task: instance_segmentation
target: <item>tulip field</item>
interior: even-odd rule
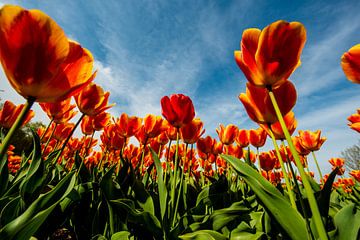
[[[239,95],[239,99],[250,119],[259,125],[259,129],[241,129],[235,124],[219,125],[216,136],[205,135],[204,122],[196,116],[194,104],[188,96],[178,93],[160,98],[162,116],[148,114],[142,118],[124,113],[116,117],[107,112],[114,104],[109,102],[109,93],[96,83],[97,70],[93,69],[94,59],[91,52],[76,42],[69,39],[62,28],[47,14],[39,10],[28,10],[18,6],[4,5],[0,11],[0,60],[7,79],[16,92],[24,98],[24,104],[16,105],[6,99],[0,112],[0,240],[37,239],[105,239],[113,240],[134,239],[214,239],[218,240],[265,239],[326,239],[353,240],[360,239],[360,170],[344,171],[345,160],[335,156],[328,161],[333,167],[331,172],[324,172],[318,165],[316,153],[327,139],[321,135],[321,130],[314,131],[297,129],[297,121],[293,109],[297,100],[296,88],[289,78],[300,64],[301,55],[306,39],[306,30],[302,23],[279,20],[270,24],[263,29],[245,29],[239,38],[240,49],[234,51],[235,61],[246,78],[246,92]],[[31,107],[38,103],[49,119],[45,126],[32,130],[32,151],[19,154],[12,143],[16,132],[36,115]],[[360,84],[360,44],[349,48],[339,61],[346,78],[356,84]],[[354,109],[354,114],[348,117],[350,130],[360,131],[360,110]],[[267,140],[273,144],[273,150],[261,150]],[[308,161],[314,161],[318,168],[309,170]],[[82,137],[75,137],[74,129],[81,129]],[[99,132],[100,138],[95,137],[95,132]],[[314,179],[314,171],[320,178]]]

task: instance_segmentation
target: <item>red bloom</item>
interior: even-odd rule
[[[341,65],[344,72],[347,78],[351,81],[355,83],[360,83],[360,44],[358,44],[350,48],[348,52],[344,53],[341,58]]]
[[[230,124],[225,127],[223,126],[225,125],[220,124],[219,129],[216,129],[216,131],[218,135],[221,142],[225,145],[231,145],[235,140],[238,134],[238,127],[232,124]]]
[[[300,142],[300,143],[302,146],[304,148],[309,151],[315,151],[319,150],[322,145],[325,141],[326,139],[325,137],[321,138],[320,139],[321,131],[319,130],[315,131],[317,132],[305,131],[299,130]]]
[[[193,104],[190,98],[189,97],[182,94],[174,94],[169,97],[168,96],[164,96],[161,100],[162,114],[167,121],[173,126],[177,128],[179,128],[191,122],[195,116],[195,112]]]
[[[25,104],[21,104],[17,106],[15,105],[10,101],[5,101],[3,107],[0,111],[0,127],[10,129],[15,122],[17,118],[21,112]],[[34,111],[30,110],[25,119],[23,123],[23,126],[29,122],[34,116],[35,115]]]
[[[251,129],[249,133],[249,136],[250,144],[257,148],[264,146],[264,145],[266,141],[267,135],[266,131],[261,128],[257,128],[259,129]]]

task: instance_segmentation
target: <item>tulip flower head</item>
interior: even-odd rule
[[[346,52],[342,55],[341,60],[341,66],[347,78],[352,82],[360,84],[360,44],[357,44],[349,49],[348,52]]]
[[[358,109],[356,113],[351,115],[347,118],[350,123],[348,124],[350,127],[352,129],[360,133],[360,109]]]
[[[232,124],[230,124],[225,127],[223,126],[225,125],[220,124],[218,129],[216,129],[216,131],[218,135],[221,142],[225,145],[231,145],[235,140],[238,134],[238,127]]]
[[[198,118],[194,118],[191,122],[184,126],[180,128],[180,135],[183,141],[188,144],[193,144],[197,142],[199,138],[203,135],[205,131],[203,128],[203,122]]]
[[[6,5],[0,9],[0,60],[7,78],[14,89],[22,96],[27,99],[31,99],[40,102],[54,102],[65,99],[75,94],[92,81],[93,58],[90,52],[74,42],[68,40],[64,32],[57,24],[54,20],[39,10],[26,10],[18,6]]]
[[[179,128],[191,122],[195,116],[195,112],[194,107],[192,101],[189,97],[182,94],[174,94],[169,97],[168,96],[164,96],[161,100],[162,114],[164,117],[169,123],[171,125],[177,128]]]
[[[274,86],[280,84],[288,79],[291,74],[300,64],[300,56],[306,40],[306,31],[304,26],[298,22],[288,22],[280,20],[269,25],[262,30],[254,28],[247,29],[243,33],[241,43],[241,51],[235,51],[234,53],[236,62],[249,82],[260,87]]]
[[[17,106],[15,105],[10,101],[5,101],[3,107],[0,111],[0,127],[8,129],[10,129],[15,122],[17,118],[21,112],[25,104],[21,104]],[[26,124],[33,118],[35,114],[34,111],[30,110],[27,114],[25,119],[22,125],[24,126]]]
[[[305,131],[299,130],[300,142],[300,143],[302,146],[304,148],[309,151],[318,151],[322,145],[326,140],[325,136],[321,138],[320,135],[321,135],[321,131],[319,130],[312,132],[307,130]]]
[[[244,129],[239,129],[238,134],[238,135],[235,139],[236,143],[241,147],[244,148],[248,146],[249,144],[249,131]]]
[[[249,132],[249,138],[250,144],[257,148],[264,146],[266,141],[267,135],[266,131],[261,128],[257,128],[259,129],[251,129]]]

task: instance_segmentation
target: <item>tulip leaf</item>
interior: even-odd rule
[[[254,192],[262,204],[276,220],[287,234],[293,239],[299,239],[299,240],[307,238],[307,230],[304,219],[302,217],[296,210],[292,208],[287,199],[268,181],[255,170],[247,164],[236,158],[232,156],[225,155],[221,155],[221,157],[231,164],[236,171],[244,180],[250,187]]]
[[[9,175],[7,154],[4,154],[2,159],[0,161],[0,196],[2,196],[6,191],[8,186],[9,180]]]
[[[337,228],[337,233],[336,235],[338,240],[359,239],[360,235],[360,209],[354,204],[356,203],[352,203],[344,207],[335,215],[334,220],[335,225]]]
[[[321,190],[319,195],[317,198],[319,209],[320,212],[323,217],[327,217],[329,212],[330,204],[330,198],[332,191],[333,183],[337,174],[338,169],[336,167],[336,169],[332,171],[324,185],[322,190]]]
[[[114,233],[111,237],[111,240],[128,240],[130,235],[130,232],[126,231],[122,231]]]
[[[134,223],[143,225],[146,228],[156,236],[158,237],[162,237],[162,230],[161,225],[158,219],[152,214],[146,211],[143,211],[136,209],[132,201],[128,199],[119,199],[115,200],[111,200],[110,203],[117,208],[121,210],[125,210],[128,214],[128,221],[130,221]]]
[[[211,230],[201,230],[190,233],[189,233],[179,236],[180,239],[191,240],[227,240],[228,238],[221,234],[215,231]]]
[[[123,195],[123,193],[121,191],[120,187],[117,182],[114,181],[114,173],[116,165],[114,165],[105,173],[100,182],[100,185],[103,192],[106,198],[109,200],[121,198]]]
[[[74,186],[76,181],[76,177],[73,171],[67,175],[50,191],[42,195],[37,199],[18,217],[3,227],[0,231],[0,239],[6,239],[10,240],[17,239],[29,239],[33,235],[46,219],[47,217],[52,211],[72,190]]]
[[[41,151],[40,140],[38,136],[32,131],[34,147],[32,154],[32,160],[28,170],[25,178],[22,182],[20,186],[20,193],[22,198],[25,202],[28,205],[38,197],[45,183],[46,177],[44,164],[41,155]]]
[[[152,157],[153,157],[156,169],[158,186],[159,198],[160,207],[161,217],[161,221],[164,221],[164,217],[167,209],[167,198],[168,194],[166,186],[164,182],[163,171],[163,169],[160,160],[154,150],[150,148],[151,154],[152,152]]]
[[[136,198],[138,203],[143,209],[143,210],[148,212],[152,214],[153,215],[155,215],[154,203],[152,198],[148,191],[145,189],[144,184],[140,181],[135,179],[135,180],[134,184],[132,188],[135,194],[135,198]]]

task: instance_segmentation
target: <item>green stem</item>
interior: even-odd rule
[[[174,172],[172,181],[171,198],[171,207],[172,211],[171,211],[173,215],[176,215],[175,210],[175,199],[176,181],[177,173],[178,157],[179,139],[179,129],[177,132],[176,148],[175,153],[175,159]]]
[[[3,157],[7,150],[11,142],[11,140],[16,131],[21,127],[27,115],[30,110],[36,99],[34,98],[28,98],[23,108],[12,127],[10,129],[3,141],[0,147],[0,159],[3,159]]]
[[[51,119],[51,120],[44,131],[41,137],[40,136],[40,140],[41,142],[43,138],[46,134],[52,123],[53,123],[53,119]]]
[[[176,221],[176,214],[177,212],[180,199],[180,196],[183,195],[186,199],[186,195],[185,194],[181,194],[182,191],[184,192],[183,186],[184,172],[184,168],[185,164],[183,164],[183,169],[180,167],[179,166],[181,173],[180,182],[180,186],[177,198],[174,214],[173,219],[172,226],[174,226]],[[184,156],[184,160],[183,163],[187,162],[186,161],[187,151],[188,144],[186,144]],[[185,208],[186,210],[186,207]]]
[[[299,155],[292,141],[291,136],[287,128],[284,120],[276,100],[274,93],[268,88],[269,95],[277,116],[287,141],[291,152],[293,156],[295,161],[301,177],[303,181],[303,183],[309,203],[317,231],[319,235],[320,239],[324,240],[328,239],[328,237],[323,223],[321,217],[317,203],[313,193],[313,191],[309,182],[306,174],[300,160]]]
[[[318,162],[315,155],[314,151],[312,151],[312,155],[314,159],[316,165],[320,178],[320,183],[324,182],[323,181],[323,176],[320,169]]]
[[[62,147],[58,153],[53,163],[53,164],[57,164],[56,163],[60,157],[66,146],[68,142],[72,136],[76,129],[79,125],[83,118],[84,118],[85,114],[82,114],[78,121],[76,123],[74,127],[66,139],[62,146]]]
[[[284,163],[281,156],[279,148],[274,135],[269,125],[269,133],[276,151],[277,157],[280,163],[282,171],[284,176],[286,185],[288,192],[291,204],[294,209],[297,210],[296,203],[294,197],[293,192],[291,188],[289,177],[287,172],[286,171]]]
[[[50,143],[50,141],[53,136],[57,126],[59,125],[56,123],[55,124],[55,125],[51,133],[51,134],[48,139],[42,152],[42,155],[45,153],[46,149],[47,148],[49,143]]]

